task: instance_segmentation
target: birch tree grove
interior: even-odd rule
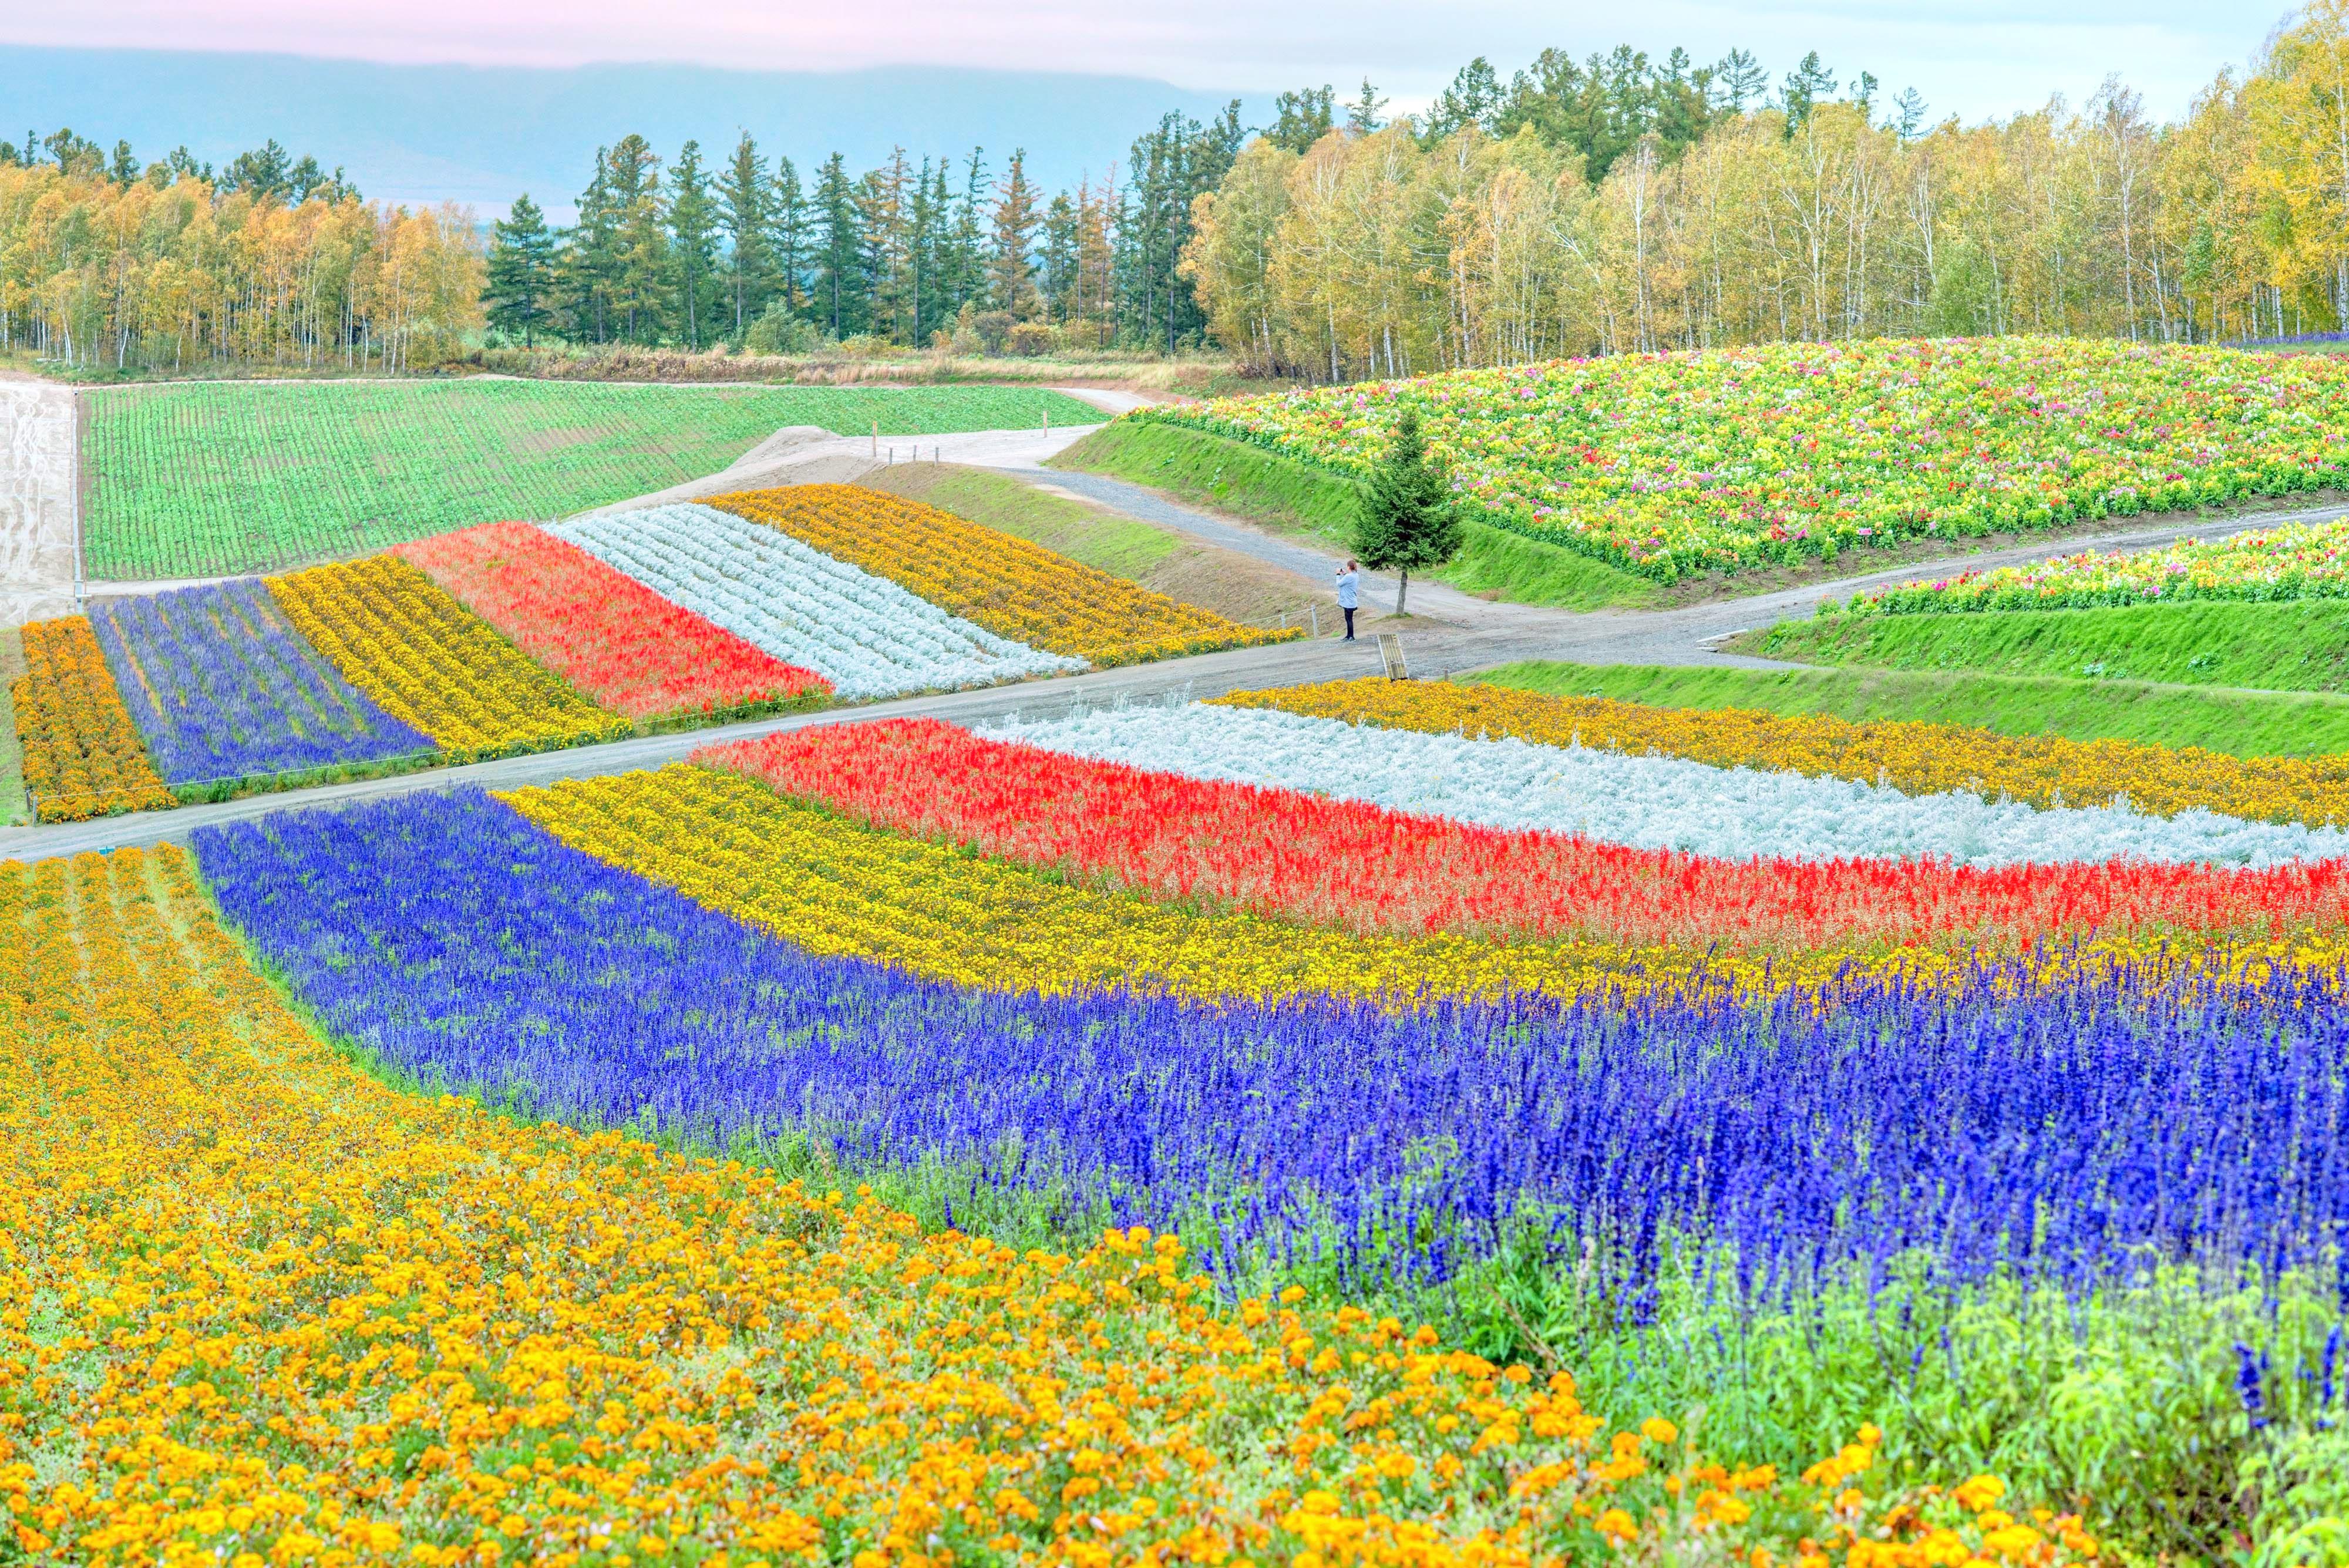
[[[420,212],[364,202],[341,191],[316,192],[294,203],[276,194],[225,191],[195,174],[154,166],[141,179],[70,165],[0,163],[0,349],[20,349],[91,368],[177,367],[212,359],[307,369],[398,370],[441,362],[481,326],[485,275],[471,215],[448,207]]]
[[[1665,72],[1673,92],[1711,91],[1715,112],[1692,139],[1560,131],[1552,78],[1585,95],[1629,64],[1598,59],[1581,75],[1549,57],[1509,95],[1479,60],[1423,124],[1334,129],[1299,153],[1266,137],[1246,148],[1218,188],[1197,203],[1183,265],[1220,342],[1253,367],[1327,380],[1551,357],[1889,335],[2081,334],[2154,341],[2230,341],[2339,330],[2349,324],[2349,0],[2316,0],[2280,31],[2248,76],[2221,72],[2174,124],[2151,122],[2137,94],[2114,77],[2075,111],[2060,102],[1995,123],[1917,125],[1912,98],[1889,106],[1820,97],[1833,78],[1809,59],[1774,101],[1748,108],[1752,71]],[[1582,148],[1607,160],[1593,178]]]

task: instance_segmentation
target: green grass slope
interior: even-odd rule
[[[1271,565],[1187,539],[1166,530],[1035,486],[1003,473],[962,465],[917,463],[885,466],[862,482],[869,486],[936,506],[1043,546],[1101,571],[1248,625],[1292,624],[1305,618],[1309,602],[1322,606],[1324,620],[1334,626],[1334,598]]]
[[[22,753],[14,717],[11,687],[26,672],[22,652],[22,628],[0,625],[0,826],[11,826],[29,819],[22,772]]]
[[[2085,609],[1861,617],[1831,616],[1784,623],[1740,640],[1740,649],[1801,663],[2049,676],[2106,681],[2135,680],[2302,691],[2349,691],[2349,602],[2312,600],[2280,603],[2208,602]]]
[[[1185,502],[1217,508],[1277,531],[1307,535],[1338,550],[1350,547],[1361,486],[1355,481],[1229,438],[1173,425],[1120,421],[1104,427],[1051,460],[1049,465],[1101,473],[1158,490]],[[1662,601],[1658,584],[1569,551],[1470,521],[1462,554],[1433,576],[1454,587],[1506,600],[1572,609],[1648,607]]]
[[[698,388],[482,379],[444,382],[203,383],[86,393],[82,457],[92,485],[84,527],[88,573],[98,580],[231,575],[358,554],[477,523],[505,518],[550,519],[713,473],[782,426],[816,424],[849,436],[878,429],[887,436],[1098,421],[1092,407],[1049,389],[957,386],[892,389],[854,387]]]
[[[1896,719],[1968,726],[2014,735],[2054,735],[2076,740],[2114,739],[2177,747],[2194,746],[2240,756],[2349,754],[2349,698],[2318,693],[2261,691],[2137,681],[1881,670],[1810,670],[1780,671],[1729,668],[1598,667],[1558,662],[1529,662],[1506,666],[1465,679],[1567,697],[1602,697],[1662,707],[1751,709],[1784,714],[1817,713],[1854,721]]]

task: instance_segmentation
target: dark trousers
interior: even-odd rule
[[[1354,624],[1356,612],[1355,607],[1343,607],[1342,612],[1345,622],[1345,640],[1353,640],[1355,637]]]

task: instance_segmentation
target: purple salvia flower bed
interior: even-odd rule
[[[287,622],[262,582],[249,579],[95,604],[89,617],[117,683],[162,779],[170,784],[243,779],[325,766],[381,761],[435,750],[429,738],[387,713],[350,684]]]
[[[417,1076],[596,1127],[649,1120],[721,1147],[800,1129],[828,1138],[851,1163],[941,1160],[991,1182],[1053,1191],[1118,1219],[1197,1227],[1221,1262],[1313,1256],[1360,1281],[1443,1279],[1506,1233],[1544,1226],[1560,1251],[1593,1260],[1636,1317],[1669,1249],[1702,1238],[1733,1261],[1748,1296],[1774,1300],[1860,1269],[1876,1280],[1919,1259],[1953,1282],[2010,1272],[2083,1292],[2174,1259],[2261,1270],[2335,1265],[2349,1217],[2349,1020],[2341,975],[2279,972],[2252,989],[2138,977],[2058,985],[1987,970],[1934,987],[1855,977],[1828,995],[1765,1006],[1646,1004],[1625,1011],[1533,999],[1396,1011],[1334,1000],[1214,1004],[1120,993],[1054,998],[967,991],[860,961],[821,959],[564,845],[479,791],[457,791],[197,831],[194,848],[223,909],[328,1025]]]

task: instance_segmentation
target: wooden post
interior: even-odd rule
[[[871,455],[875,459],[879,457],[878,438],[878,421],[877,416],[873,420],[872,428],[872,449]]]

